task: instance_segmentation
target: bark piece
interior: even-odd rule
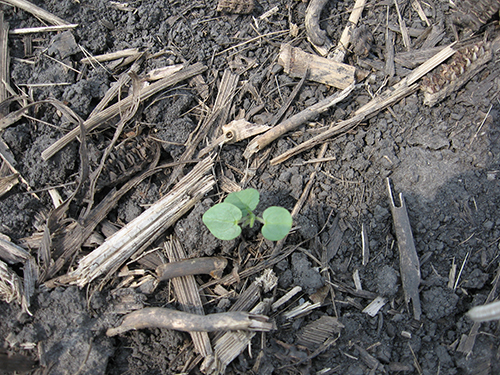
[[[302,78],[308,71],[308,79],[312,81],[321,83],[341,89],[345,89],[355,82],[355,74],[356,70],[353,66],[334,61],[326,58],[307,53],[297,47],[293,47],[289,44],[282,44],[277,62],[284,67],[284,72],[295,78]]]

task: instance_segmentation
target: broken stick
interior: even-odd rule
[[[126,315],[121,325],[116,328],[111,328],[106,331],[107,336],[114,336],[132,330],[147,328],[164,328],[186,332],[210,332],[236,330],[240,330],[261,331],[265,332],[273,329],[273,324],[267,316],[247,313],[242,311],[221,313],[205,315],[199,315],[163,308],[145,308]]]
[[[159,280],[162,281],[177,277],[202,274],[208,274],[217,279],[221,277],[223,271],[227,264],[227,259],[220,257],[202,257],[204,258],[186,259],[160,265],[156,270]]]
[[[295,115],[287,119],[278,125],[269,130],[265,133],[253,139],[248,145],[243,155],[247,159],[268,145],[273,141],[284,134],[294,129],[308,121],[315,119],[319,115],[334,105],[343,100],[351,93],[355,86],[352,84],[340,92],[338,92],[309,107]]]

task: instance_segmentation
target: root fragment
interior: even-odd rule
[[[274,326],[267,316],[248,313],[239,311],[205,315],[199,315],[163,308],[145,308],[126,315],[121,325],[116,328],[111,328],[106,331],[107,336],[114,336],[131,330],[135,330],[145,328],[164,328],[187,332],[208,332],[238,330],[263,331],[268,331],[273,330]]]

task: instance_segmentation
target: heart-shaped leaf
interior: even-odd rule
[[[240,209],[244,218],[246,216],[256,208],[260,198],[260,194],[257,190],[252,188],[249,188],[244,190],[237,192],[230,193],[224,200],[225,203],[229,203],[234,205]]]
[[[241,229],[238,224],[242,217],[242,211],[234,205],[229,203],[224,202],[215,205],[205,212],[202,218],[203,222],[214,236],[222,240],[231,240],[237,237],[241,233]]]
[[[262,229],[262,233],[265,238],[272,241],[277,241],[283,239],[289,232],[292,226],[293,219],[291,215],[285,208],[273,206],[266,209],[263,213],[263,217],[264,225]]]

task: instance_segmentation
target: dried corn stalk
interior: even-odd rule
[[[185,312],[201,315],[205,315],[202,303],[197,284],[193,275],[178,277],[172,279],[175,293],[180,304]],[[190,332],[196,351],[206,358],[205,363],[201,366],[204,368],[214,361],[213,352],[209,336],[206,332]],[[177,238],[171,237],[169,241],[165,242],[164,247],[170,262],[177,262],[186,259],[187,255],[181,244]]]
[[[37,264],[34,258],[24,249],[11,242],[9,238],[2,235],[0,238],[0,259],[10,264],[23,264],[23,273],[24,279],[21,278],[5,264],[0,274],[0,299],[10,302],[14,300],[21,304],[23,311],[31,315],[28,309],[30,306],[30,300],[34,293],[35,287],[39,272]],[[11,299],[13,295],[17,296],[14,299]],[[18,296],[20,292],[20,299]]]
[[[68,274],[55,280],[60,283],[68,283],[83,286],[102,275],[109,275],[116,270],[129,258],[142,252],[147,246],[191,208],[212,188],[215,183],[214,177],[207,174],[213,166],[214,157],[210,156],[200,162],[177,184],[165,196],[143,213],[109,238],[100,246],[88,255],[81,259],[77,268]]]
[[[256,332],[254,331],[247,331],[240,330],[236,331],[229,331],[217,339],[214,348],[216,360],[212,368],[207,369],[207,374],[213,375],[218,374],[225,374],[227,366],[230,363],[249,345]],[[267,308],[270,303],[270,300],[265,300],[258,303],[250,312],[250,314],[262,314]]]

